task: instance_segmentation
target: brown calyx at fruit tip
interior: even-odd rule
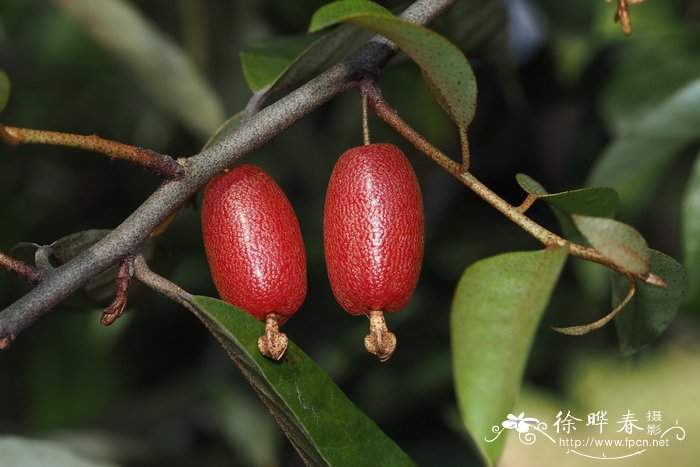
[[[288,340],[286,335],[279,331],[278,318],[277,313],[270,313],[266,315],[265,324],[265,334],[258,339],[258,348],[263,355],[276,361],[278,361],[283,357],[288,345]]]
[[[391,356],[396,348],[397,342],[395,335],[388,330],[383,314],[381,310],[373,310],[369,312],[370,324],[370,334],[366,336],[364,341],[367,351],[377,356],[381,362],[387,361]]]

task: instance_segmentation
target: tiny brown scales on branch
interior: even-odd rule
[[[263,145],[337,95],[349,89],[364,75],[378,73],[398,50],[396,46],[387,40],[377,36],[339,63],[291,93],[246,119],[238,129],[213,146],[183,161],[185,173],[181,178],[169,180],[162,185],[122,223],[100,241],[72,260],[48,272],[36,287],[0,313],[0,343],[4,348],[22,331],[101,272],[138,251],[154,230],[180,206],[216,175],[244,156]],[[457,0],[417,0],[405,10],[401,17],[407,21],[426,24],[443,14]],[[12,145],[23,142],[17,131],[6,127],[1,138]],[[90,136],[76,139],[85,144],[84,149],[96,150],[99,143]],[[138,260],[135,265],[135,274],[138,278],[140,269]],[[170,294],[171,299],[181,296]],[[43,132],[46,138],[51,133]]]

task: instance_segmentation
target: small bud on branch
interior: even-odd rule
[[[132,280],[134,273],[134,256],[130,255],[120,262],[115,282],[116,294],[114,301],[105,309],[104,308],[100,323],[105,326],[109,326],[121,316],[126,307],[128,300],[128,288]]]

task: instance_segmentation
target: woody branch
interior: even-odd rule
[[[396,46],[383,38],[375,37],[344,60],[288,95],[248,118],[239,129],[217,144],[186,160],[184,164],[186,175],[180,179],[167,181],[124,221],[102,240],[66,264],[46,272],[45,277],[35,288],[0,313],[0,339],[4,342],[11,339],[37,319],[80,288],[98,274],[138,250],[154,229],[213,177],[242,157],[265,144],[296,122],[338,94],[347,90],[365,74],[377,74],[397,51]],[[442,14],[457,0],[417,0],[400,16],[409,21],[426,24]]]

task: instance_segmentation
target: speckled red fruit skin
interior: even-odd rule
[[[334,295],[341,306],[353,315],[366,314],[372,310],[391,312],[399,311],[408,303],[416,287],[422,262],[424,245],[424,218],[421,192],[414,171],[401,150],[390,144],[372,144],[350,149],[339,158],[331,175],[326,196],[324,218],[324,247],[329,278]]]
[[[267,313],[276,312],[281,318],[281,323],[297,311],[305,298],[307,287],[305,250],[297,218],[288,200],[280,188],[266,172],[254,165],[241,165],[211,180],[205,189],[202,206],[202,229],[206,253],[215,285],[222,299],[248,312],[259,320],[264,320]]]

